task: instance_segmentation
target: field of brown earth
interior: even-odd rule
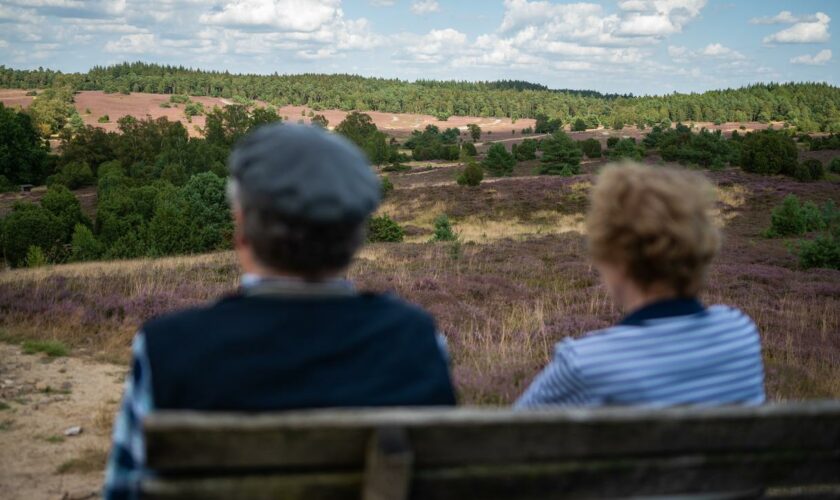
[[[172,103],[172,108],[160,108],[161,104],[169,101],[170,95],[141,93],[132,93],[128,95],[117,93],[107,94],[101,91],[82,91],[75,94],[75,107],[87,125],[92,125],[111,131],[117,130],[117,119],[127,115],[142,118],[149,116],[153,118],[165,117],[171,120],[181,121],[193,136],[200,135],[199,130],[205,123],[204,116],[195,116],[190,123],[184,113],[184,105]],[[518,134],[522,128],[533,127],[536,122],[532,119],[519,119],[515,124],[508,118],[468,117],[451,117],[444,122],[430,115],[412,114],[400,114],[368,111],[377,127],[398,138],[406,137],[414,130],[421,130],[431,124],[441,128],[456,127],[465,132],[467,123],[476,123],[495,137],[502,138],[510,137],[513,130]],[[291,122],[302,120],[306,123],[310,122],[309,112],[325,115],[331,128],[338,125],[349,113],[339,110],[312,111],[308,106],[284,106],[277,109],[278,115]],[[26,95],[26,90],[0,90],[0,102],[7,106],[27,108],[34,98]],[[202,103],[208,111],[216,106],[222,107],[234,102],[221,98],[194,96],[191,100]],[[104,115],[108,115],[110,122],[99,124],[98,119]]]
[[[75,95],[75,106],[85,123],[111,131],[117,130],[117,119],[127,115],[142,118],[149,116],[153,118],[164,117],[182,122],[192,136],[198,136],[205,123],[205,116],[194,116],[190,122],[184,114],[184,105],[172,103],[172,108],[160,108],[161,104],[169,101],[169,95],[141,93],[122,94],[116,93],[107,94],[100,91],[81,91]],[[434,125],[442,129],[453,127],[459,128],[467,138],[467,124],[474,123],[479,125],[483,131],[480,143],[487,147],[487,143],[502,141],[508,145],[522,141],[521,130],[535,125],[535,119],[518,119],[515,123],[509,118],[453,116],[444,121],[430,115],[366,111],[378,128],[398,139],[405,139],[415,130],[422,130],[428,125]],[[324,115],[331,128],[339,124],[349,113],[339,110],[327,110],[315,111],[305,106],[284,106],[277,109],[278,114],[288,121],[310,123],[309,112]],[[593,137],[605,143],[607,138],[613,136],[641,140],[647,132],[634,126],[628,126],[620,131],[603,128],[570,133],[575,140],[582,140]],[[728,136],[733,131],[745,132],[764,129],[772,125],[776,128],[782,127],[782,122],[766,123],[755,122],[714,124],[710,122],[694,122],[695,128],[720,129]],[[34,98],[26,95],[26,90],[0,90],[0,99],[6,106],[27,107]],[[203,104],[207,110],[233,103],[229,99],[195,96],[192,100]],[[106,114],[111,120],[107,123],[99,123],[97,119]]]

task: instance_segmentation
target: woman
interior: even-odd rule
[[[740,310],[720,305],[706,307],[698,300],[708,266],[719,249],[720,237],[711,214],[714,189],[701,175],[681,170],[627,164],[609,167],[601,174],[593,190],[587,228],[591,259],[614,302],[629,314],[617,325],[557,344],[553,361],[540,373],[516,404],[520,409],[553,405],[640,405],[657,406],[686,405],[760,404],[765,400],[760,340],[754,322]]]

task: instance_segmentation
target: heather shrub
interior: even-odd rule
[[[457,235],[454,233],[451,222],[446,214],[442,214],[435,219],[434,224],[434,232],[431,242],[449,241],[453,241],[457,240]]]
[[[404,229],[386,214],[379,216],[371,217],[368,222],[367,229],[367,242],[402,242],[405,236]]]
[[[467,186],[477,186],[482,182],[484,174],[482,169],[473,158],[466,158],[466,166],[459,176],[457,177],[456,181],[458,185]]]
[[[110,119],[108,115],[106,114],[101,116],[97,119],[98,123],[106,123],[110,122]]]
[[[614,147],[620,140],[620,138],[618,137],[609,137],[607,140],[607,147],[610,148]]]
[[[840,157],[835,157],[830,162],[828,170],[832,173],[840,174]]]

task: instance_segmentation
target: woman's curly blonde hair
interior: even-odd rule
[[[702,175],[689,171],[627,163],[605,167],[593,189],[587,223],[588,239],[590,254],[594,260],[620,266],[637,285],[647,290],[654,284],[671,286],[679,296],[693,296],[699,292],[703,284],[707,268],[719,249],[720,235],[712,214],[715,196],[713,187]]]

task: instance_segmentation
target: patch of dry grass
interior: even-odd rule
[[[105,450],[97,448],[87,448],[78,456],[61,463],[56,470],[56,474],[88,474],[101,472],[105,468],[108,452]]]

